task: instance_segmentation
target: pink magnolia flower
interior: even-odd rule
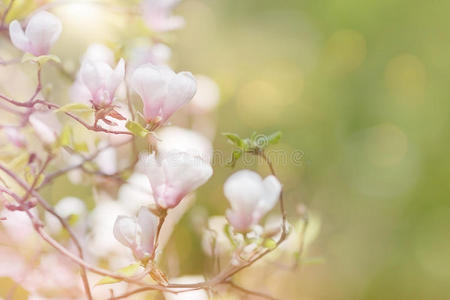
[[[183,18],[179,16],[172,16],[171,13],[174,7],[181,0],[142,0],[142,7],[144,20],[149,28],[157,32],[164,32],[177,29],[182,27],[185,23]]]
[[[80,73],[81,81],[89,91],[90,95],[90,101],[97,107],[102,107],[110,105],[114,99],[116,90],[123,81],[125,73],[125,63],[123,59],[121,59],[114,70],[106,62],[100,61],[93,61],[89,60],[84,62],[81,68]]]
[[[196,80],[190,72],[181,72],[177,74],[173,72],[170,68],[163,66],[157,66],[150,64],[146,64],[137,68],[134,72],[131,79],[131,85],[134,90],[142,99],[144,107],[143,115],[147,122],[153,122],[162,124],[178,109],[192,99],[196,91]]]
[[[81,66],[86,62],[91,61],[99,62],[100,61],[104,62],[111,66],[115,63],[114,55],[113,51],[104,45],[95,43],[89,46],[83,55],[81,59]],[[82,81],[80,71],[77,74],[76,79],[71,87],[69,92],[70,98],[72,102],[78,102],[86,104],[90,104],[91,94],[89,90]]]
[[[188,153],[180,152],[170,152],[156,157],[154,153],[145,157],[141,158],[143,164],[150,182],[156,203],[161,207],[167,209],[176,207],[186,195],[205,183],[211,176],[213,172],[211,165],[200,157]]]
[[[125,246],[131,249],[135,258],[139,260],[147,258],[153,254],[155,245],[155,240],[159,219],[146,208],[141,206],[137,218],[138,219],[122,215],[117,217],[115,222],[113,231],[116,239]]]
[[[248,170],[242,170],[235,173],[228,178],[224,185],[224,192],[226,197],[230,203],[231,207],[226,213],[227,218],[231,225],[238,231],[244,232],[250,229],[250,227],[258,223],[263,216],[274,207],[280,195],[281,189],[281,184],[275,176],[270,175],[263,180],[258,173]]]
[[[14,46],[21,50],[32,54],[36,56],[47,55],[49,52],[51,47],[58,38],[62,30],[62,23],[57,17],[45,11],[41,11],[33,16],[28,23],[25,32],[23,30],[20,24],[17,20],[12,21],[9,27],[10,38]]]

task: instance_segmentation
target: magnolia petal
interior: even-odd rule
[[[130,248],[134,250],[137,245],[138,225],[135,220],[136,219],[126,216],[121,215],[117,217],[117,218],[114,224],[113,232],[116,239],[125,246]]]
[[[137,221],[142,230],[141,245],[142,249],[149,254],[153,254],[155,244],[155,240],[159,219],[145,207],[141,207],[138,213]]]
[[[282,186],[278,179],[275,176],[271,175],[266,177],[263,181],[263,185],[264,189],[263,196],[259,202],[258,209],[261,213],[262,214],[264,214],[271,210],[275,205],[278,201],[281,192]]]
[[[62,23],[57,17],[52,14],[45,11],[41,11],[32,17],[29,22],[26,29],[25,34],[28,38],[30,42],[32,54],[36,56],[44,55],[48,54],[51,47],[58,38],[62,31]]]
[[[131,79],[131,86],[134,91],[140,96],[144,106],[144,116],[147,121],[154,119],[160,112],[161,107],[164,95],[166,91],[166,84],[160,71],[157,67],[151,64],[146,64],[137,68],[134,72]]]
[[[124,78],[125,74],[125,61],[121,58],[118,63],[115,69],[111,73],[107,79],[106,85],[106,89],[109,91],[110,95],[114,95],[114,94],[116,90],[122,82]]]
[[[205,183],[212,175],[213,171],[211,165],[200,157],[192,155],[188,153],[178,153],[174,152],[165,155],[161,163],[163,167],[166,178],[168,198],[166,198],[166,207],[169,208],[175,207],[186,195]]]
[[[226,217],[228,221],[235,230],[240,232],[244,232],[248,230],[254,223],[254,218],[253,220],[252,214],[248,214],[244,212],[240,211],[237,211],[228,209],[226,212]]]
[[[263,189],[262,183],[262,179],[258,173],[248,170],[240,170],[229,177],[226,181],[224,185],[224,193],[230,204],[233,210],[238,211],[242,211],[248,214],[250,214],[254,211],[258,204],[258,202],[262,195]]]
[[[9,30],[11,41],[15,47],[25,52],[30,52],[30,48],[29,41],[24,32],[20,24],[17,20],[15,20],[11,22],[9,26]]]
[[[197,84],[195,79],[193,75],[189,72],[181,72],[176,74],[174,78],[169,82],[167,98],[163,105],[164,120],[168,119],[172,114],[182,106],[188,102],[192,99],[195,93],[197,88]]]
[[[80,78],[84,85],[87,87],[91,94],[94,94],[97,90],[100,85],[101,87],[101,76],[98,72],[98,70],[92,61],[85,61],[82,65],[80,71]]]

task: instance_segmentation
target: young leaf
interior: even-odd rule
[[[273,145],[279,142],[280,138],[281,140],[282,132],[280,131],[276,131],[278,132],[272,133],[272,134],[268,136],[268,143],[271,145]]]
[[[139,124],[139,123],[129,120],[126,124],[126,127],[129,131],[138,136],[145,137],[150,132]]]
[[[125,277],[130,277],[136,274],[141,265],[139,263],[135,263],[118,270],[117,273]],[[96,283],[96,286],[100,285],[116,283],[122,281],[108,276],[105,276]]]
[[[270,249],[274,249],[276,247],[276,243],[273,239],[269,238],[268,238],[264,240],[263,245],[265,248]]]
[[[93,111],[92,107],[86,104],[82,103],[70,103],[63,106],[56,110],[58,112],[78,112]]]
[[[229,142],[234,145],[240,148],[242,148],[244,143],[240,137],[236,134],[232,133],[223,133],[224,136],[227,137]]]
[[[58,139],[57,143],[58,145],[56,146],[70,146],[72,141],[72,130],[70,126],[65,126],[62,131]]]

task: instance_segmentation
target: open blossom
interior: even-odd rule
[[[102,107],[110,105],[114,99],[115,93],[117,89],[124,79],[125,71],[125,63],[123,59],[121,59],[114,70],[105,61],[93,61],[89,60],[84,62],[81,68],[80,73],[81,81],[89,91],[90,95],[90,101],[97,107]]]
[[[81,66],[86,62],[91,61],[99,62],[101,61],[106,63],[112,67],[115,62],[114,55],[113,51],[104,45],[103,44],[93,43],[87,49],[83,55],[81,59]],[[76,79],[71,87],[69,92],[70,98],[72,102],[78,102],[86,104],[90,104],[91,94],[89,90],[86,86],[81,79],[80,70],[77,74]]]
[[[226,215],[228,220],[235,230],[243,232],[249,230],[251,226],[257,224],[262,217],[275,206],[280,195],[281,189],[281,184],[275,176],[270,175],[263,180],[258,173],[248,170],[242,170],[235,173],[228,178],[224,185],[224,192],[226,197],[230,203],[231,209],[227,210]]]
[[[57,17],[45,11],[41,11],[33,16],[30,20],[24,32],[20,24],[17,20],[12,21],[9,27],[10,37],[14,46],[21,50],[32,54],[36,56],[47,55],[49,52],[51,47],[58,38],[62,30],[62,23]]]
[[[159,32],[163,32],[177,29],[185,25],[185,23],[183,18],[179,16],[171,16],[172,11],[175,6],[181,0],[142,0],[142,7],[144,20],[149,28],[154,31]]]
[[[155,240],[159,219],[146,208],[141,206],[137,218],[138,219],[122,215],[117,217],[113,230],[115,238],[121,243],[132,250],[135,257],[140,260],[148,257],[153,254],[155,245]]]
[[[148,178],[150,182],[155,200],[160,207],[168,209],[177,206],[186,195],[205,183],[211,176],[213,172],[211,165],[200,157],[191,155],[192,154],[181,152],[171,152],[157,157],[153,154],[141,158]]]
[[[150,64],[146,64],[137,68],[134,72],[131,79],[131,85],[135,92],[141,97],[144,108],[143,115],[147,122],[155,122],[164,123],[178,109],[192,99],[196,91],[196,80],[190,72],[185,72],[175,73],[170,68],[163,66],[157,66]]]

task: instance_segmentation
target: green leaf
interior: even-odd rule
[[[70,146],[72,141],[72,131],[71,127],[66,125],[63,129],[58,139],[58,146]]]
[[[149,131],[143,127],[138,123],[134,121],[129,120],[126,124],[126,128],[135,135],[143,137],[147,136],[149,133]]]
[[[61,63],[61,61],[59,57],[54,55],[49,55],[35,56],[29,53],[25,53],[23,57],[21,62],[24,63],[30,61],[38,63],[42,65],[49,61],[54,61],[57,63]]]
[[[89,150],[87,144],[84,142],[80,142],[82,143],[75,143],[73,146],[76,151],[81,152],[88,152]]]
[[[236,134],[232,133],[222,133],[226,138],[227,136],[228,141],[232,144],[240,148],[243,148],[244,144],[243,140]]]
[[[273,239],[269,238],[268,238],[264,240],[263,245],[265,248],[269,249],[273,249],[277,246],[275,241]]]
[[[139,263],[135,263],[128,266],[118,270],[117,273],[125,277],[130,277],[136,274],[141,265]],[[108,276],[105,276],[96,283],[96,286],[100,285],[116,283],[122,281]]]
[[[228,163],[227,161],[227,166],[233,168],[239,159],[242,155],[243,152],[240,150],[236,150],[232,152],[232,156],[230,161]]]
[[[70,103],[63,106],[56,110],[58,112],[78,112],[93,111],[92,107],[86,104],[80,103]]]
[[[271,145],[277,144],[280,140],[282,135],[282,132],[280,131],[276,131],[278,132],[272,133],[272,134],[268,136],[268,143]]]

